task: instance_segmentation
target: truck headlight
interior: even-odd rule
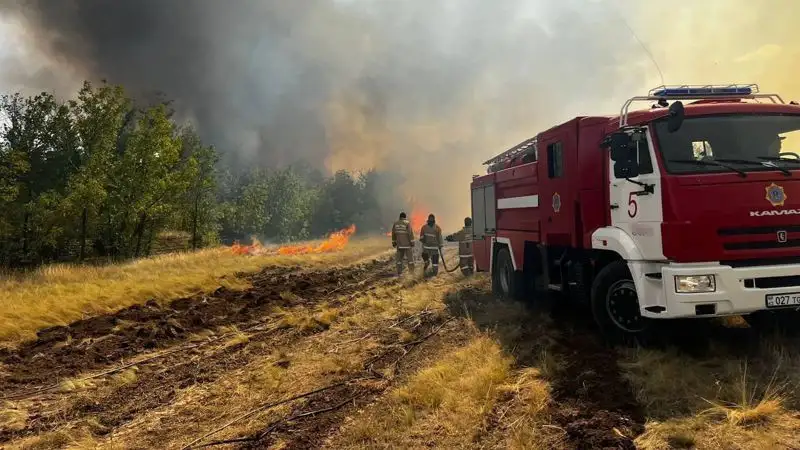
[[[714,275],[679,275],[675,277],[675,288],[677,293],[692,293],[715,292],[716,288],[715,277]]]

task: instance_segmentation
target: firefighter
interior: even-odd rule
[[[458,232],[448,236],[449,240],[458,241],[459,243],[459,265],[462,273],[467,276],[472,275],[474,264],[472,246],[472,220],[469,216],[464,219],[464,228]]]
[[[438,265],[440,253],[444,243],[443,241],[441,229],[435,222],[435,216],[430,213],[426,224],[422,226],[420,233],[420,238],[423,248],[422,256],[424,263],[423,273],[427,271],[429,264],[432,265],[432,275],[438,275]]]
[[[409,270],[414,271],[414,261],[412,251],[415,237],[410,223],[407,219],[406,212],[401,212],[397,221],[393,224],[391,233],[392,245],[396,250],[396,266],[398,275],[402,274],[404,263],[404,259],[408,261]]]

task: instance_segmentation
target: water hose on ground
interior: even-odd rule
[[[443,252],[441,247],[439,247],[438,251],[443,265],[445,269],[446,273],[451,273],[460,268],[460,264],[457,264],[452,270],[448,269]]]

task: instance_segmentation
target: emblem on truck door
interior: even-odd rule
[[[558,213],[560,211],[561,205],[561,200],[560,196],[557,192],[553,194],[552,201],[552,205],[554,212]]]
[[[779,186],[774,183],[772,183],[765,188],[766,192],[766,200],[770,202],[774,207],[783,206],[787,198],[783,187]]]
[[[787,232],[784,230],[781,230],[777,231],[777,242],[780,243],[785,243],[788,241]]]

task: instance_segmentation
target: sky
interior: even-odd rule
[[[458,224],[469,211],[470,175],[485,172],[482,161],[574,115],[614,114],[626,99],[661,84],[758,83],[763,91],[779,92],[787,99],[800,99],[800,36],[794,19],[800,16],[800,0],[698,0],[679,2],[620,0],[324,0],[283,1],[145,0],[64,0],[56,4],[46,0],[10,0],[0,5],[0,90],[32,93],[47,89],[65,97],[73,94],[83,79],[107,78],[138,94],[159,90],[174,98],[182,118],[196,123],[203,137],[225,153],[228,164],[281,166],[302,158],[327,171],[374,168],[396,171],[405,176],[404,193],[447,220]]]

